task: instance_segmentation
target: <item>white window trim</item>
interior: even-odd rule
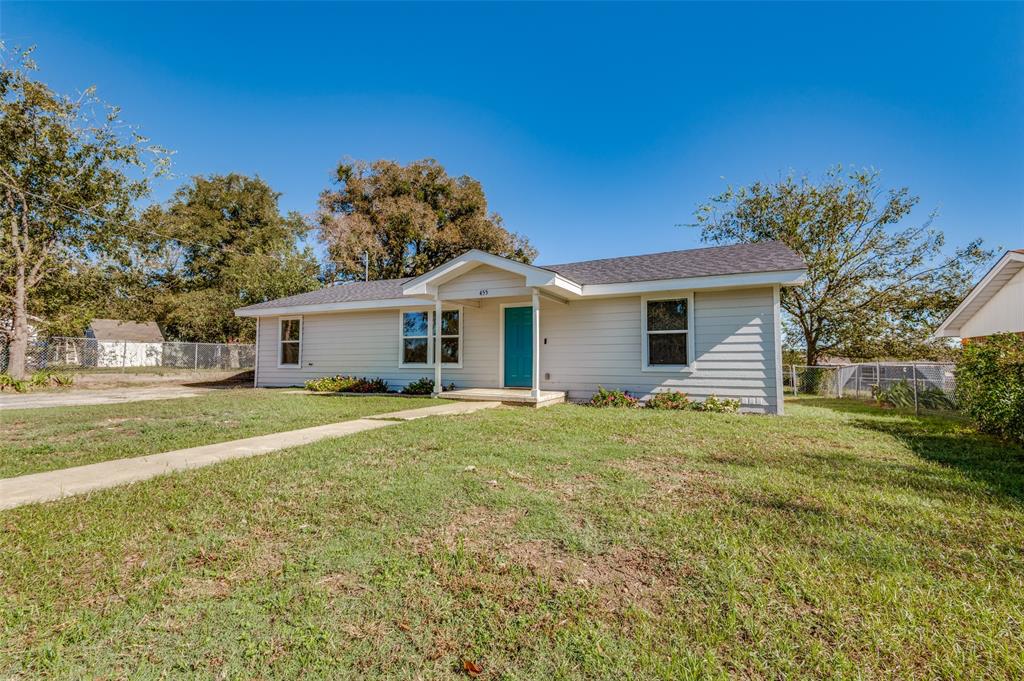
[[[440,325],[437,326],[437,335],[433,334],[434,326],[434,310],[421,308],[400,308],[398,316],[398,368],[434,368],[435,346],[435,340],[440,333]],[[404,314],[414,312],[420,313],[427,312],[428,317],[427,354],[429,360],[425,363],[408,363],[404,362]],[[460,305],[444,305],[441,311],[457,311],[459,315],[459,332],[457,336],[459,341],[459,361],[456,363],[442,362],[442,368],[459,369],[463,368],[464,346],[463,340],[465,319],[464,306]],[[445,337],[456,337],[447,333]],[[423,336],[411,336],[415,338]]]
[[[641,296],[640,302],[641,308],[640,330],[641,352],[641,371],[653,373],[682,373],[696,371],[694,324],[694,297],[692,291],[681,291],[676,293]],[[687,338],[687,357],[690,363],[683,365],[649,365],[649,349],[647,323],[647,306],[650,301],[687,299],[687,327],[685,331]]]
[[[278,339],[276,351],[277,355],[277,368],[302,368],[302,356],[304,328],[303,316],[298,316],[293,316],[279,317],[277,320],[277,333]],[[282,323],[291,320],[299,320],[299,339],[297,342],[299,346],[299,351],[298,362],[295,364],[288,364],[282,363],[282,344],[285,342],[282,337]],[[291,343],[297,341],[287,341]]]

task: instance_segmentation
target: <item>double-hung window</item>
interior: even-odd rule
[[[440,343],[442,366],[457,366],[461,364],[462,327],[461,322],[462,308],[442,310],[439,335],[433,311],[400,311],[401,342],[399,352],[400,366],[433,366],[435,354],[435,344]]]
[[[301,347],[302,321],[301,317],[279,319],[279,366],[286,367],[299,367],[301,362]]]
[[[641,302],[642,308],[643,364],[642,368],[646,370],[665,370],[670,371],[691,368],[693,347],[692,337],[692,296],[684,295],[670,298],[644,298]]]

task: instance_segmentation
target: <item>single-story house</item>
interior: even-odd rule
[[[519,395],[529,403],[587,399],[601,387],[630,391],[644,399],[657,391],[680,390],[699,400],[711,395],[739,399],[745,412],[783,413],[779,289],[804,283],[806,270],[802,257],[778,241],[694,249],[543,266],[525,264],[473,249],[415,278],[346,283],[237,309],[237,315],[257,318],[256,386],[296,386],[311,378],[340,373],[385,378],[394,389],[425,376],[435,379],[435,392],[454,383],[453,398]]]
[[[942,323],[934,333],[934,337],[957,337],[968,340],[1006,332],[1024,334],[1024,249],[1007,251],[972,289],[961,303]]]
[[[130,367],[161,366],[164,337],[155,321],[141,322],[93,318],[86,331],[86,337],[95,341],[95,349],[89,347],[85,354],[88,355],[86,363],[98,367]]]

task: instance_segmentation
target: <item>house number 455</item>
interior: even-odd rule
[[[480,289],[478,295],[481,296],[485,296],[489,295],[489,290],[487,289]]]

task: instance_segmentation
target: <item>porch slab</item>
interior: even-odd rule
[[[543,407],[565,402],[566,393],[562,391],[541,391],[539,397],[534,397],[529,389],[501,388],[467,388],[451,391],[444,391],[439,397],[451,400],[474,401],[494,401],[509,405],[517,405],[537,407]]]

